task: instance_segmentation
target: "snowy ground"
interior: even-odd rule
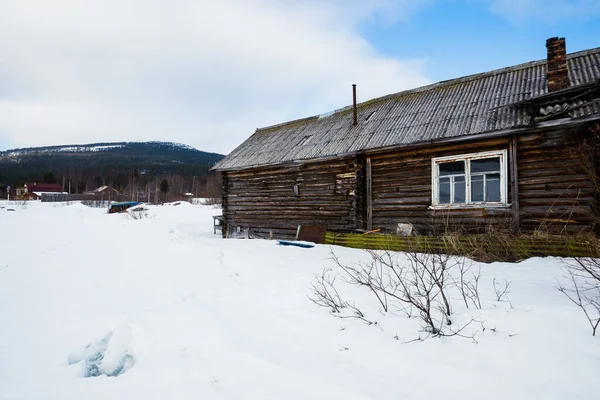
[[[314,274],[333,266],[328,245],[307,249],[279,246],[274,241],[223,239],[212,233],[212,216],[220,211],[211,207],[186,204],[149,207],[148,218],[137,220],[76,204],[30,203],[25,207],[0,201],[0,399],[347,399],[599,399],[600,339],[594,338],[582,314],[555,289],[563,274],[559,259],[532,259],[522,263],[482,265],[482,310],[459,310],[459,319],[478,318],[489,328],[476,335],[477,343],[465,338],[435,338],[403,344],[419,336],[420,322],[397,315],[382,315],[368,292],[358,289],[348,292],[382,328],[333,317],[307,299]],[[101,350],[105,356],[96,367],[109,371],[125,370],[120,376],[83,377],[92,352]],[[493,301],[492,277],[512,281],[510,303]],[[334,251],[345,263],[367,258],[363,251],[334,247]]]

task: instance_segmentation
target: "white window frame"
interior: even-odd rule
[[[458,208],[481,207],[509,207],[508,200],[507,149],[495,151],[482,152],[443,157],[432,158],[432,208]],[[477,202],[471,201],[471,172],[470,161],[480,159],[491,158],[500,157],[500,191],[501,197],[500,202]],[[439,204],[439,164],[451,161],[465,161],[465,203],[453,204]],[[453,190],[452,184],[450,189]]]

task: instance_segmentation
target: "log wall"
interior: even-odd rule
[[[438,234],[448,231],[461,231],[467,233],[483,233],[496,230],[526,233],[541,230],[551,233],[576,233],[593,229],[597,213],[597,187],[594,183],[580,147],[589,132],[588,127],[577,130],[559,130],[521,135],[514,139],[508,137],[401,149],[379,154],[362,155],[324,162],[268,167],[250,170],[232,171],[223,174],[223,192],[224,224],[248,228],[259,235],[289,238],[295,236],[298,225],[324,225],[332,232],[348,232],[371,227],[386,233],[395,233],[398,223],[411,223],[417,234]],[[492,208],[432,209],[431,158],[507,149],[508,148],[507,167],[507,195],[510,206]],[[518,202],[512,196],[518,190]],[[516,176],[519,184],[512,186]],[[369,179],[373,183],[368,190]],[[512,167],[516,162],[516,173]]]
[[[430,207],[432,203],[432,182],[431,159],[435,157],[453,156],[488,151],[509,149],[509,137],[467,143],[440,145],[401,150],[371,157],[372,161],[373,228],[380,228],[385,232],[394,233],[398,223],[411,223],[418,234],[442,233],[449,230],[476,233],[485,232],[492,228],[505,229],[509,227],[512,221],[512,210],[508,208],[474,208],[435,210]],[[508,202],[512,202],[511,193],[510,166],[508,167]]]
[[[252,228],[253,233],[267,237],[271,231],[275,237],[290,238],[295,236],[298,225],[324,225],[329,229],[335,231],[352,231],[363,220],[356,203],[357,173],[361,168],[354,158],[326,162],[271,167],[254,170],[247,170],[228,172],[224,181],[224,222],[228,227],[237,226],[244,228]]]
[[[594,228],[597,213],[595,196],[597,189],[594,183],[594,169],[591,149],[586,146],[589,141],[589,131],[584,129],[569,131],[561,130],[523,135],[518,138],[517,153],[519,176],[520,222],[522,231],[528,232],[540,230],[552,233],[575,233],[588,231]]]

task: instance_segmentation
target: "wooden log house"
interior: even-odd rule
[[[230,229],[249,228],[259,236],[294,237],[299,225],[321,225],[334,232],[380,229],[390,233],[411,231],[415,234],[437,234],[450,229],[473,233],[488,232],[494,229],[529,232],[541,229],[553,233],[575,233],[597,229],[597,202],[599,189],[597,140],[600,117],[600,47],[566,55],[565,38],[552,38],[547,41],[547,59],[442,82],[352,105],[325,116],[316,116],[259,129],[213,168],[222,172],[223,236]]]

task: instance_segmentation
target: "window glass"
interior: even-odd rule
[[[501,202],[500,181],[500,174],[487,174],[486,177],[486,201],[491,202]]]
[[[449,204],[450,202],[450,179],[451,178],[448,177],[444,178],[440,178],[439,193],[439,203],[442,204]]]
[[[476,202],[480,202],[484,201],[484,175],[476,175],[471,177],[471,201]]]
[[[434,182],[437,187],[433,189],[437,195],[432,204],[441,204],[448,205],[497,203],[506,202],[502,195],[503,189],[501,183],[505,182],[506,166],[502,163],[506,153],[506,149],[502,151],[459,155],[452,157],[450,162],[447,158],[435,159]]]
[[[494,158],[489,158],[473,160],[470,163],[471,173],[497,172],[501,171],[500,170],[500,157],[492,157]]]
[[[466,201],[466,192],[465,177],[463,176],[455,176],[454,179],[454,199],[453,203],[465,203]]]
[[[439,164],[439,175],[444,176],[460,174],[465,174],[465,161],[456,161],[454,162],[447,162]]]

